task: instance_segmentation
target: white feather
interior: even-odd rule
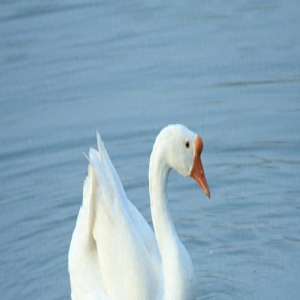
[[[73,300],[98,299],[113,300],[147,300],[160,299],[169,300],[195,299],[193,269],[191,261],[184,247],[181,243],[175,231],[168,209],[167,201],[165,197],[165,189],[170,167],[165,158],[165,138],[170,143],[169,147],[178,147],[177,143],[182,134],[184,138],[194,139],[195,135],[184,127],[176,126],[163,130],[156,141],[151,157],[149,176],[151,182],[150,189],[152,215],[156,236],[144,218],[127,198],[119,177],[107,153],[99,133],[97,132],[98,151],[90,148],[88,175],[85,181],[83,191],[83,199],[73,234],[69,252],[69,267],[72,295]]]

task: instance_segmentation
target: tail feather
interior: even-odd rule
[[[90,188],[91,189],[90,194],[89,213],[89,233],[92,233],[92,229],[94,224],[95,216],[95,189],[97,186],[97,182],[95,176],[94,171],[91,165],[89,165],[88,170],[88,176],[89,176],[91,181]]]
[[[104,205],[107,210],[109,214],[110,218],[113,218],[113,204],[114,206],[112,195],[114,195],[114,190],[110,182],[104,165],[100,158],[100,154],[95,150],[94,149],[90,149],[90,158],[91,164],[95,172],[95,176],[97,181],[96,197],[97,201],[96,205],[96,209],[99,204],[101,204],[97,202],[99,201]]]
[[[97,143],[98,147],[99,159],[103,165],[106,175],[106,176],[116,195],[118,199],[122,199],[126,198],[126,195],[122,184],[113,164],[112,163],[107,153],[106,149],[99,133],[98,131],[97,134]]]
[[[90,160],[89,156],[85,153],[83,151],[82,154],[86,157],[89,162],[90,163],[91,163]]]
[[[102,160],[102,150],[100,150],[104,147],[102,147],[103,143],[99,132],[97,131],[96,133],[97,139],[98,153],[99,151],[101,162]]]

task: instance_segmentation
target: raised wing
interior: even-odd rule
[[[87,285],[87,289],[94,289],[98,294],[102,294],[99,299],[105,299],[109,297],[113,299],[154,299],[162,293],[162,266],[155,236],[151,228],[140,213],[128,199],[118,175],[110,160],[99,134],[97,134],[98,150],[90,149],[89,158],[90,163],[88,176],[85,183],[83,203],[79,213],[70,248],[69,263],[72,291],[73,296],[72,270],[76,269],[84,272],[92,283]],[[77,251],[71,251],[72,246]],[[81,266],[80,260],[85,266]]]

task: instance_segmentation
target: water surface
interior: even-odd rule
[[[182,123],[201,134],[205,143],[203,162],[213,198],[209,202],[195,183],[172,173],[169,182],[169,195],[173,218],[178,232],[193,260],[197,277],[197,299],[297,299],[300,292],[300,201],[299,177],[300,173],[300,40],[299,1],[178,1],[68,1],[3,1],[0,5],[0,262],[0,290],[2,299],[70,299],[70,288],[67,267],[67,254],[81,199],[83,181],[86,175],[87,161],[81,153],[96,145],[95,132],[99,129],[129,197],[147,219],[151,223],[147,177],[149,156],[156,135],[163,126],[172,123]]]

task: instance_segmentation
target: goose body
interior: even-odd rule
[[[169,125],[161,131],[155,141],[150,159],[149,174],[149,186],[151,210],[154,232],[140,213],[128,199],[115,169],[110,160],[99,134],[97,135],[98,145],[98,151],[90,148],[88,173],[83,189],[83,199],[72,238],[69,251],[69,268],[71,287],[71,296],[73,300],[192,300],[196,299],[194,269],[189,255],[177,234],[169,212],[166,194],[167,181],[170,170],[174,169],[184,176],[191,176],[199,183],[206,195],[210,196],[200,157],[203,146],[202,138],[182,125]]]

